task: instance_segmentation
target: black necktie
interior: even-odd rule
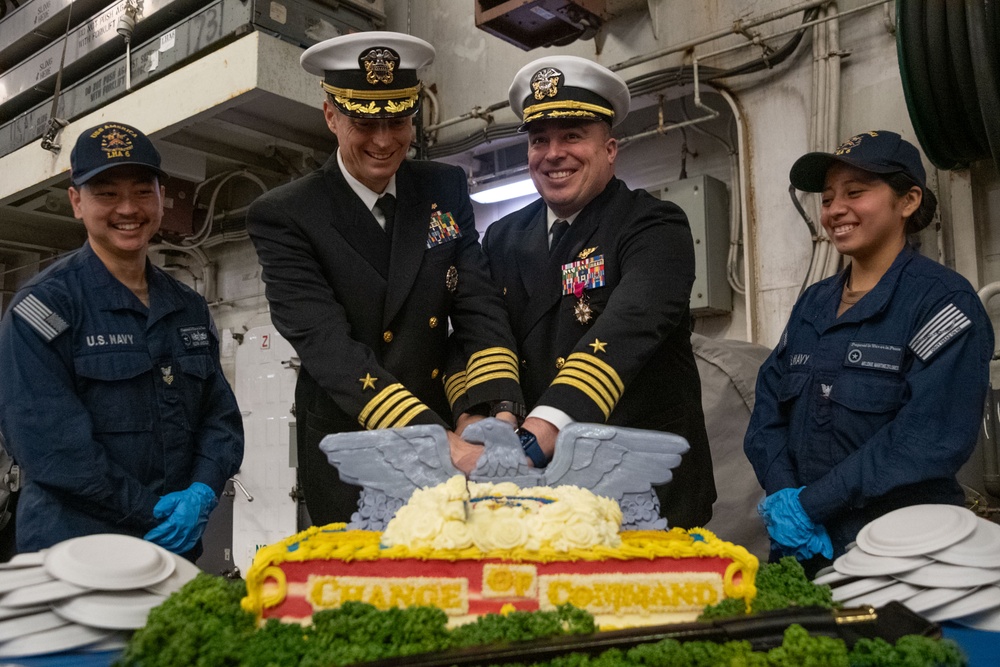
[[[553,222],[551,229],[550,253],[555,249],[559,242],[559,241],[569,228],[570,224],[566,221],[560,219]]]
[[[391,194],[387,193],[379,197],[375,205],[381,211],[385,221],[384,232],[391,238],[392,234],[396,204],[395,197]]]

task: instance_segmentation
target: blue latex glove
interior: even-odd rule
[[[210,512],[216,506],[218,501],[213,490],[203,483],[195,482],[187,490],[166,494],[160,498],[153,510],[154,518],[165,520],[146,534],[144,538],[174,553],[181,554],[191,550],[200,539],[207,523]]]
[[[814,536],[816,526],[803,509],[799,499],[799,495],[804,487],[783,489],[766,497],[758,506],[758,511],[762,518],[770,536],[774,541],[790,550],[794,550],[807,545]]]
[[[832,542],[824,526],[820,525],[816,525],[812,535],[805,544],[795,549],[795,555],[796,559],[802,561],[807,560],[818,554],[823,556],[828,559],[833,558],[833,547]]]

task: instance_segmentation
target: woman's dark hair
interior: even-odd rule
[[[899,172],[875,176],[881,178],[900,197],[904,196],[914,185],[922,190],[922,200],[917,210],[906,220],[904,232],[908,235],[921,231],[932,221],[937,208],[938,201],[935,195],[927,188],[922,186],[904,172]]]

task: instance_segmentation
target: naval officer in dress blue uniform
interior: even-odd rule
[[[201,553],[200,537],[227,479],[238,471],[243,455],[242,417],[219,363],[218,336],[204,299],[147,261],[146,250],[162,219],[164,194],[160,156],[148,138],[132,126],[110,121],[82,132],[72,152],[69,196],[75,215],[87,228],[85,246],[54,263],[19,289],[0,325],[0,428],[23,476],[15,529],[18,551],[37,551],[69,538],[96,533],[118,533],[145,538],[193,560]]]
[[[509,90],[509,100],[527,132],[529,173],[542,198],[492,224],[482,242],[494,278],[501,287],[521,358],[521,378],[527,404],[533,408],[520,430],[526,453],[536,466],[544,466],[553,454],[558,431],[574,420],[673,432],[686,438],[691,446],[669,484],[658,489],[662,514],[671,525],[688,528],[704,525],[711,517],[716,492],[701,402],[700,381],[690,339],[689,299],[695,271],[693,243],[686,217],[676,205],[628,187],[613,174],[618,145],[610,130],[628,114],[630,99],[626,84],[611,71],[587,59],[554,55],[529,63],[517,74]]]
[[[418,110],[421,86],[416,70],[432,62],[435,49],[419,38],[391,32],[363,32],[330,39],[313,46],[302,55],[301,66],[322,79],[325,118],[340,147],[320,170],[259,197],[248,212],[248,228],[260,260],[273,323],[302,359],[295,393],[299,474],[311,520],[316,524],[350,520],[360,489],[342,482],[317,445],[329,433],[431,424],[462,429],[473,413],[492,413],[516,424],[512,406],[522,402],[514,343],[497,288],[491,283],[478,240],[464,172],[457,167],[405,159],[413,134],[413,116]],[[466,443],[449,430],[453,462],[468,473],[483,448]],[[468,362],[448,378],[444,377],[449,321]],[[467,397],[459,410],[452,410],[457,396]]]
[[[842,553],[864,524],[896,508],[923,503],[964,504],[964,494],[955,476],[975,448],[988,382],[988,367],[994,344],[992,325],[974,289],[964,277],[915,251],[907,242],[907,235],[921,230],[932,220],[936,205],[917,149],[892,131],[865,132],[846,141],[833,153],[809,153],[791,167],[790,181],[798,190],[822,193],[822,223],[838,251],[852,260],[840,274],[810,286],[795,304],[780,342],[759,372],[754,409],[745,439],[745,450],[766,493],[760,509],[772,540],[772,558],[793,554],[814,570]]]

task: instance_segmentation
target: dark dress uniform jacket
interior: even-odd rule
[[[766,493],[805,486],[799,499],[810,518],[828,529],[837,557],[868,522],[899,507],[929,503],[964,504],[964,493],[955,475],[975,449],[988,383],[989,361],[994,349],[993,329],[978,296],[964,277],[906,247],[871,291],[838,318],[837,311],[849,269],[811,286],[795,304],[780,343],[759,371],[756,389],[756,402],[743,446]]]
[[[344,179],[334,154],[320,170],[265,194],[250,207],[247,226],[259,256],[273,323],[294,348],[302,360],[296,390],[296,414],[300,477],[312,521],[316,524],[350,520],[358,495],[358,488],[337,483],[338,475],[317,445],[329,433],[422,424],[447,425],[453,416],[442,383],[450,318],[459,345],[476,353],[462,379],[474,405],[500,399],[521,401],[514,345],[498,290],[490,281],[475,227],[464,174],[459,168],[428,162],[404,162],[396,174],[397,203],[391,241]]]
[[[220,365],[218,337],[204,298],[147,262],[150,304],[148,308],[106,268],[88,243],[34,277],[19,290],[0,325],[0,425],[10,450],[22,470],[22,488],[18,506],[16,534],[19,551],[37,551],[69,538],[98,533],[117,533],[140,537],[161,522],[152,515],[160,496],[203,482],[220,495],[227,479],[239,471],[244,447],[242,416]]]
[[[487,231],[483,243],[494,279],[501,285],[522,361],[521,378],[527,404],[557,407],[577,421],[602,423],[678,433],[692,445],[670,483],[659,490],[662,512],[671,526],[689,527],[702,526],[709,520],[716,493],[701,401],[700,382],[690,340],[689,302],[695,267],[692,238],[685,214],[674,204],[656,199],[644,191],[632,191],[621,181],[613,177],[603,192],[586,206],[549,254],[545,203],[541,199],[497,221]],[[574,294],[562,295],[561,266],[584,257],[603,257],[605,286],[584,291],[594,317],[587,323],[579,322],[574,310],[579,300]]]

